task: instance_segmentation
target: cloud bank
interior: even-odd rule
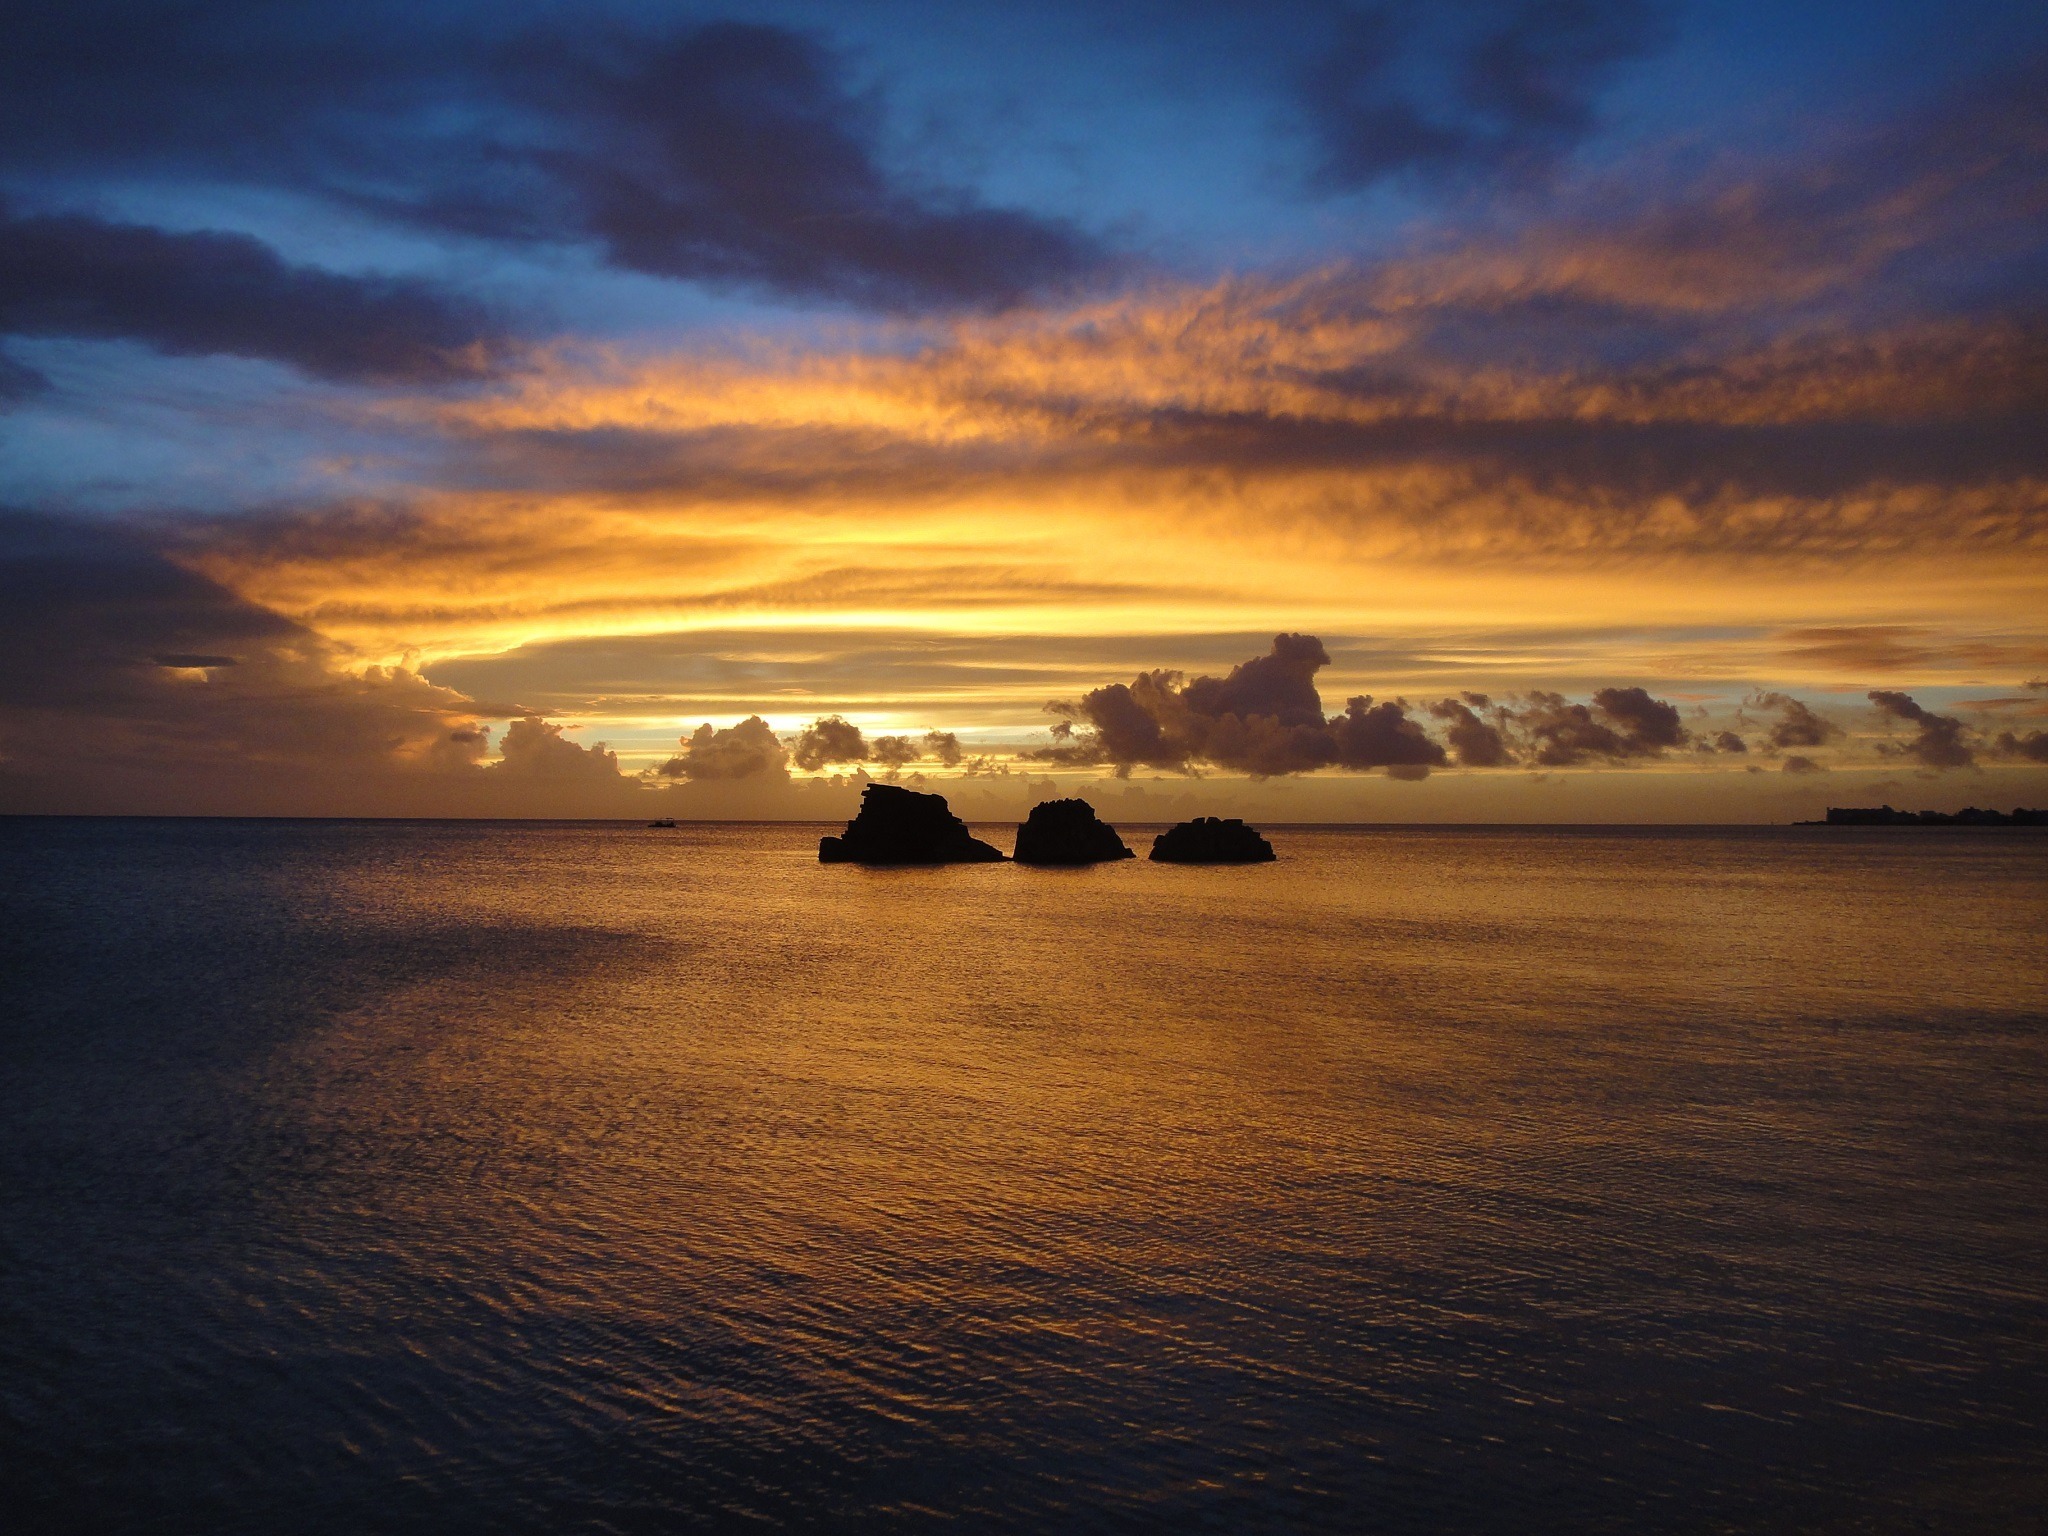
[[[12,217],[0,201],[0,335],[128,339],[174,355],[229,355],[278,361],[318,377],[351,383],[418,385],[475,379],[491,373],[504,346],[503,330],[480,305],[415,281],[344,275],[288,264],[253,237],[220,233],[174,233],[82,216]]]
[[[1364,770],[1384,768],[1395,778],[1420,779],[1456,758],[1461,766],[1494,767],[1523,761],[1542,768],[1657,758],[1691,740],[1675,706],[1635,686],[1599,688],[1588,705],[1540,689],[1515,702],[1497,704],[1475,692],[1425,705],[1426,715],[1446,723],[1448,747],[1411,716],[1408,700],[1352,696],[1341,714],[1326,717],[1313,678],[1331,659],[1319,638],[1281,633],[1268,654],[1239,664],[1225,677],[1199,676],[1185,682],[1176,672],[1157,670],[1093,690],[1076,702],[1048,706],[1062,718],[1055,745],[1032,754],[1033,760],[1068,765],[1111,764],[1121,776],[1140,766],[1185,771],[1211,767],[1263,777],[1333,768]]]
[[[339,813],[821,816],[842,814],[870,765],[892,778],[915,766],[963,785],[1010,776],[1011,764],[1078,772],[1244,775],[1255,781],[1382,768],[1391,779],[1419,780],[1442,768],[1543,772],[1594,767],[1684,767],[1707,755],[1749,751],[1739,731],[1687,724],[1679,706],[1637,685],[1596,687],[1583,702],[1549,689],[1497,697],[1471,690],[1421,703],[1353,694],[1340,712],[1326,712],[1316,680],[1333,662],[1320,637],[1285,631],[1265,651],[1216,674],[1149,668],[1059,706],[1051,743],[970,755],[954,731],[870,735],[842,715],[821,715],[796,731],[779,731],[760,715],[694,728],[666,760],[635,773],[605,741],[588,742],[577,723],[440,685],[405,667],[365,665],[319,635],[176,564],[133,532],[13,513],[0,520],[0,636],[18,662],[0,685],[0,790],[11,809],[248,810]],[[1898,690],[1870,690],[1873,726],[1912,727],[1911,737],[1861,736],[1789,694],[1753,693],[1741,705],[1763,715],[1755,747],[1768,753],[1812,739],[1837,749],[1832,764],[1796,752],[1780,765],[1791,776],[1903,756],[1931,774],[1975,767],[1981,758],[2024,765],[2042,761],[2041,732],[1979,730]],[[494,749],[490,720],[508,721]]]

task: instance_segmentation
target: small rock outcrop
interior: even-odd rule
[[[1005,861],[1005,856],[992,846],[971,836],[964,822],[951,813],[944,796],[915,792],[895,785],[871,783],[865,788],[859,812],[840,836],[823,836],[819,848],[820,863],[845,862],[874,865],[930,865]]]
[[[1150,857],[1154,861],[1184,863],[1253,863],[1274,861],[1273,847],[1256,830],[1240,820],[1203,817],[1181,823],[1155,837]]]
[[[1076,866],[1136,857],[1111,826],[1101,821],[1086,800],[1071,798],[1043,802],[1033,807],[1026,822],[1019,827],[1013,858],[1020,864],[1047,866]]]

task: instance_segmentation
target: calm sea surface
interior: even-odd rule
[[[13,821],[0,839],[0,1525],[19,1532],[637,1532],[801,1526],[986,1530],[2041,1531],[2048,1485],[2048,836],[1979,830],[1278,830],[1273,867],[870,871],[815,863],[816,827]]]

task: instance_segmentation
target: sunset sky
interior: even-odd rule
[[[863,773],[942,789],[967,816],[1015,818],[1052,788],[1136,822],[1210,810],[1294,820],[1790,821],[1832,804],[2048,804],[2048,13],[2036,4],[1263,3],[913,4],[83,4],[5,7],[0,54],[0,812],[843,817]]]

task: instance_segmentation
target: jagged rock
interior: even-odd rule
[[[860,810],[841,836],[823,836],[819,849],[820,863],[848,862],[881,865],[926,865],[1004,861],[1005,857],[994,847],[971,836],[965,824],[951,813],[944,796],[915,792],[895,785],[872,783],[865,788]]]
[[[1155,837],[1150,857],[1154,861],[1188,863],[1251,863],[1272,861],[1276,858],[1272,847],[1257,831],[1240,820],[1203,817],[1182,823]]]
[[[1032,809],[1026,822],[1019,828],[1013,857],[1017,863],[1036,865],[1076,866],[1136,857],[1112,828],[1098,818],[1093,808],[1084,799],[1072,798],[1042,802]]]

